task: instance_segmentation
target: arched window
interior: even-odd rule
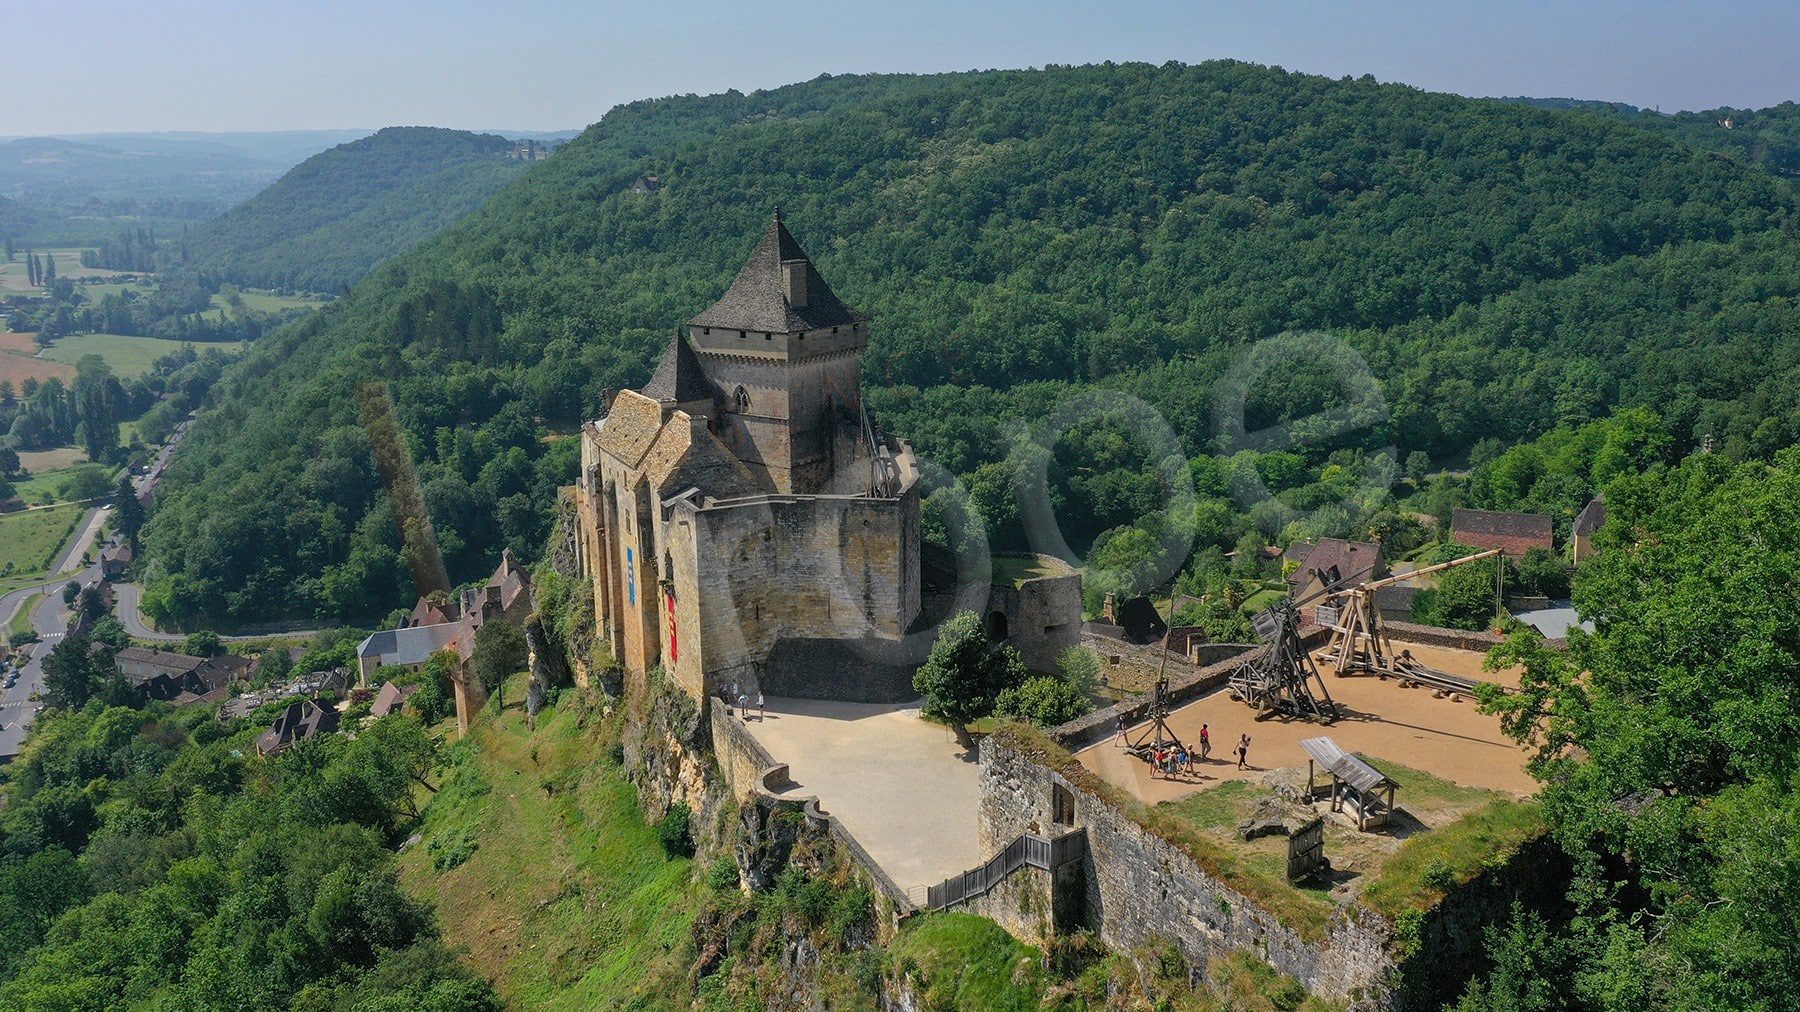
[[[742,385],[738,385],[733,392],[733,402],[735,410],[739,413],[747,413],[750,406],[750,401],[747,389]]]

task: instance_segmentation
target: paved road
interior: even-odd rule
[[[78,523],[75,537],[67,544],[63,553],[49,571],[58,578],[80,565],[81,559],[92,546],[112,508],[108,506],[92,510],[82,522]]]
[[[49,591],[38,605],[32,618],[32,626],[39,636],[39,642],[31,646],[28,658],[11,688],[0,688],[0,723],[28,725],[33,722],[42,704],[32,698],[43,691],[43,660],[65,634],[72,614],[70,607],[63,602],[60,588],[70,581],[62,579],[49,586]],[[83,569],[71,577],[85,585],[100,579],[97,564]]]

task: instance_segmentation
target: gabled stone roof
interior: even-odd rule
[[[1321,538],[1307,554],[1298,569],[1289,576],[1290,594],[1296,596],[1306,591],[1315,577],[1322,587],[1342,588],[1380,576],[1380,547],[1371,543],[1355,542],[1337,538]]]
[[[707,429],[678,412],[664,428],[642,463],[644,475],[660,497],[670,497],[697,486],[705,496],[725,498],[755,494],[762,491],[746,466]]]
[[[689,325],[774,333],[791,333],[863,322],[868,318],[842,302],[825,282],[781,220],[779,210],[725,294],[713,306],[692,318]],[[806,273],[807,306],[790,307],[784,293],[782,263],[800,261]]]
[[[598,446],[630,468],[637,468],[663,428],[662,408],[655,399],[631,390],[621,390],[613,400],[609,413],[598,425]]]
[[[1479,548],[1500,548],[1513,555],[1522,555],[1531,548],[1551,549],[1553,545],[1553,522],[1549,516],[1511,512],[1456,508],[1452,512],[1452,539],[1458,543]]]
[[[671,339],[653,376],[641,390],[645,395],[656,400],[680,403],[715,399],[715,392],[690,344],[679,334],[674,334]]]
[[[1594,497],[1581,511],[1574,520],[1573,533],[1579,536],[1591,535],[1604,525],[1606,518],[1606,507],[1601,497]]]

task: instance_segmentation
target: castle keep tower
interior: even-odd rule
[[[672,337],[654,374],[641,390],[620,391],[605,418],[585,426],[576,498],[581,568],[593,580],[597,623],[617,662],[634,678],[660,665],[694,696],[734,680],[776,694],[888,701],[911,698],[910,665],[897,648],[921,609],[918,472],[910,446],[884,435],[862,406],[858,357],[868,342],[868,319],[838,299],[776,214],[722,298]]]
[[[717,385],[723,410],[714,429],[733,453],[775,492],[813,494],[832,488],[834,457],[858,453],[862,441],[859,357],[868,344],[868,319],[838,298],[784,225],[778,211],[728,290],[713,306],[690,319],[687,333],[701,371]]]

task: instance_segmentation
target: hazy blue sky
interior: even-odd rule
[[[554,129],[586,125],[620,102],[648,96],[768,87],[834,72],[951,70],[1102,61],[1234,58],[1329,75],[1360,74],[1470,95],[1576,96],[1673,109],[1768,105],[1800,97],[1800,2],[1683,3],[1405,4],[1205,2],[848,2],[768,0],[627,3],[547,0],[18,0],[7,5],[0,77],[0,134],[142,130],[255,130],[424,124],[477,128]]]

